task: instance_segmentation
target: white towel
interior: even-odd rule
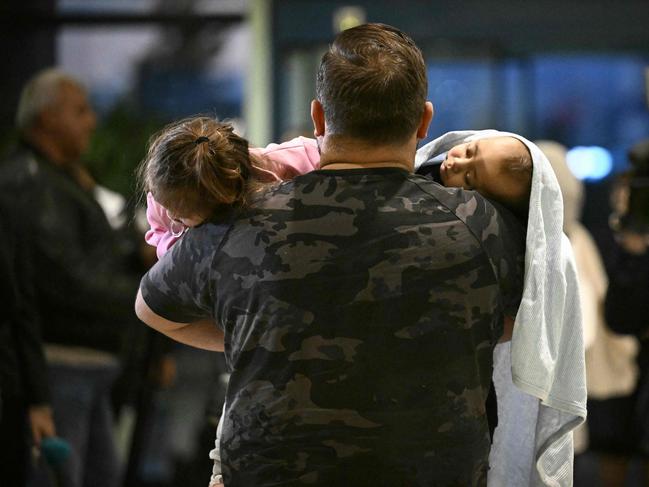
[[[586,414],[586,388],[583,337],[578,284],[572,247],[562,230],[563,218],[563,204],[560,189],[550,163],[535,144],[516,134],[491,130],[450,132],[436,139],[418,150],[414,167],[460,143],[486,138],[501,136],[515,137],[528,147],[534,164],[527,228],[524,285],[522,299],[517,315],[511,344],[498,345],[494,353],[494,379],[498,401],[499,422],[490,456],[489,485],[494,487],[571,486],[573,459],[572,430],[584,421]]]

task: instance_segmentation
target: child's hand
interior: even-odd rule
[[[510,316],[505,316],[503,323],[503,333],[501,337],[498,341],[498,343],[502,343],[506,342],[511,341],[513,333],[514,323],[514,318]]]

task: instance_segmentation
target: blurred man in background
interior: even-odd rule
[[[84,89],[78,81],[54,68],[37,73],[26,85],[21,94],[16,119],[21,141],[0,169],[0,190],[12,199],[14,210],[27,215],[28,244],[33,251],[34,279],[37,309],[41,317],[51,392],[51,402],[58,434],[72,445],[72,455],[64,465],[61,477],[67,486],[109,487],[119,485],[120,469],[113,439],[113,421],[109,398],[110,389],[119,371],[118,355],[128,325],[132,320],[132,297],[138,282],[137,275],[128,271],[126,256],[121,255],[114,233],[92,192],[94,182],[79,160],[88,148],[97,121]]]
[[[39,317],[34,305],[33,271],[25,224],[28,216],[12,209],[12,200],[0,194],[0,233],[4,236],[0,240],[0,286],[4,302],[3,312],[0,316],[0,477],[5,485],[22,486],[27,483],[30,473],[30,446],[39,448],[41,439],[55,434],[52,412],[49,402],[46,367],[41,342]]]

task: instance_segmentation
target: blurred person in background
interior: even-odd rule
[[[19,487],[27,485],[31,467],[30,451],[32,446],[38,451],[42,438],[54,436],[55,432],[47,382],[47,373],[41,340],[39,316],[34,306],[33,271],[25,224],[29,215],[22,214],[14,208],[10,199],[0,194],[0,231],[3,237],[0,241],[0,284],[5,305],[0,320],[0,478],[4,484]]]
[[[113,437],[113,420],[109,394],[120,367],[118,357],[128,325],[133,322],[132,295],[137,288],[138,276],[128,271],[128,265],[117,244],[115,235],[92,191],[92,180],[80,161],[87,149],[96,124],[96,116],[88,101],[86,91],[76,79],[56,69],[48,69],[38,73],[24,85],[19,102],[16,119],[20,142],[0,168],[0,190],[11,199],[14,206],[28,216],[27,233],[33,253],[37,307],[41,317],[53,411],[57,433],[72,445],[72,454],[62,468],[61,479],[67,487],[89,486],[98,487],[119,485],[121,472]]]
[[[537,145],[545,153],[553,168],[561,189],[564,205],[563,229],[573,247],[578,273],[584,332],[584,343],[586,351],[586,370],[588,393],[588,421],[575,431],[575,454],[583,453],[587,449],[597,454],[598,476],[602,486],[621,486],[625,476],[626,464],[632,453],[630,439],[633,434],[630,420],[633,401],[631,396],[635,388],[637,379],[637,367],[635,363],[638,347],[637,341],[634,337],[618,335],[609,328],[604,318],[604,303],[608,286],[608,279],[602,258],[593,238],[586,228],[580,223],[584,197],[583,183],[573,175],[566,162],[567,149],[562,145],[552,141],[537,141]]]
[[[615,240],[609,255],[605,255],[609,279],[609,285],[605,303],[605,314],[608,325],[616,332],[633,335],[639,339],[640,345],[637,361],[639,372],[639,380],[633,399],[619,414],[626,427],[627,456],[617,458],[618,470],[625,473],[629,455],[635,455],[641,460],[643,486],[649,482],[649,378],[649,254],[647,250],[649,246],[649,139],[638,143],[629,150],[630,171],[619,178],[612,193],[613,214],[611,218],[611,226],[615,233]]]

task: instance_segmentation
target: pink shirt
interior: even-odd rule
[[[268,158],[277,165],[274,172],[266,169],[261,169],[272,179],[278,180],[289,179],[297,175],[303,174],[319,168],[320,156],[315,140],[303,137],[298,137],[280,144],[271,144],[264,148],[250,148],[251,154]],[[155,201],[151,193],[147,193],[147,208],[146,215],[150,228],[145,235],[146,242],[155,247],[158,258],[165,254],[172,245],[181,237],[185,230],[185,226],[170,219],[165,208]]]

